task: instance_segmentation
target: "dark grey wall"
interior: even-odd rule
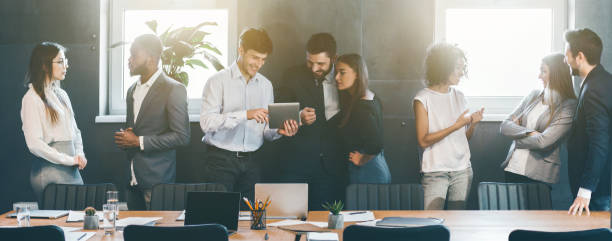
[[[238,5],[238,30],[251,25],[267,28],[273,40],[275,50],[261,72],[277,84],[286,67],[303,63],[305,43],[310,35],[317,32],[331,32],[337,39],[340,53],[356,52],[365,56],[371,75],[371,87],[383,100],[385,119],[385,152],[395,183],[418,183],[419,174],[411,99],[422,86],[420,80],[421,63],[427,46],[433,42],[434,18],[433,0],[322,0],[300,1],[264,0],[239,0]],[[99,31],[99,0],[78,1],[62,0],[0,0],[0,51],[4,57],[0,59],[0,72],[4,80],[0,82],[2,115],[0,122],[1,129],[0,156],[0,212],[5,212],[14,201],[34,200],[29,185],[30,155],[24,143],[19,114],[21,99],[26,90],[22,85],[30,52],[35,44],[42,41],[56,41],[67,46],[71,65],[63,85],[72,100],[78,124],[82,131],[85,150],[89,163],[83,174],[86,183],[113,182],[122,189],[128,181],[127,162],[124,153],[114,146],[112,135],[122,124],[97,124],[93,122],[98,112],[99,52],[90,48],[99,49],[99,41],[91,36]],[[499,166],[511,141],[498,135],[498,122],[486,122],[479,125],[470,143],[475,176],[469,208],[476,209],[476,184],[481,181],[503,181],[503,173]],[[596,1],[578,1],[576,16],[586,21],[576,21],[577,26],[590,26],[603,36],[607,51],[611,48],[612,38],[609,26],[610,21],[611,3],[604,0]],[[199,171],[193,168],[195,162],[203,161],[203,145],[200,140],[203,134],[196,123],[192,123],[191,145],[179,149],[177,156],[177,182],[195,181]],[[259,154],[261,164],[273,171],[279,160],[275,154],[279,150],[272,144],[267,143]],[[568,208],[567,183],[562,183],[554,187],[555,208]],[[612,52],[606,51],[603,63],[612,64]],[[264,176],[268,180],[275,180],[277,174],[269,170]]]

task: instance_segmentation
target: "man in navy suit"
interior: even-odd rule
[[[612,89],[612,75],[606,71],[600,63],[602,48],[602,42],[598,35],[589,28],[567,31],[565,35],[566,43],[566,62],[570,67],[573,75],[580,76],[583,80],[580,86],[579,99],[573,122],[573,127],[568,138],[568,166],[571,189],[576,198],[570,208],[568,213],[581,215],[584,209],[589,216],[591,210],[605,211],[610,209],[610,160],[612,156],[610,152],[612,148],[610,123],[612,111],[612,97],[609,93]]]

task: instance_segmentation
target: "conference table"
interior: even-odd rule
[[[443,223],[450,231],[452,241],[507,241],[509,233],[516,229],[522,229],[544,231],[571,231],[601,228],[610,228],[610,212],[591,212],[591,216],[576,216],[568,215],[566,211],[486,211],[468,210],[466,211],[373,211],[376,218],[380,219],[386,217],[432,217],[445,219]],[[282,240],[293,241],[296,237],[295,233],[274,227],[269,227],[265,230],[251,230],[249,221],[240,221],[238,232],[229,236],[229,240],[249,240],[262,241],[267,233],[270,240]],[[182,226],[184,221],[175,221],[182,211],[120,211],[119,219],[127,217],[163,217],[155,224],[159,226]],[[30,224],[34,226],[43,225],[54,225],[68,227],[82,227],[83,223],[66,223],[66,217],[55,219],[32,219]],[[104,230],[98,230],[94,236],[87,241],[108,240],[123,240],[122,232],[117,232],[113,235],[104,235]],[[328,212],[320,211],[310,211],[307,221],[327,221]],[[16,226],[16,219],[5,217],[9,212],[0,217],[0,226]],[[342,230],[329,230],[337,233],[342,241]],[[267,224],[280,221],[269,219]],[[345,223],[345,227],[351,225],[356,223]],[[300,240],[306,240],[305,234]]]

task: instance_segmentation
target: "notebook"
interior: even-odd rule
[[[404,227],[410,227],[421,226],[434,225],[438,225],[443,223],[443,219],[437,218],[429,218],[409,217],[385,217],[380,221],[376,222],[376,226],[381,226]]]
[[[55,219],[68,215],[69,211],[65,210],[31,210],[30,213],[30,218],[38,218]],[[7,217],[12,218],[16,218],[16,212],[15,212],[8,214]]]
[[[187,192],[187,198],[184,225],[201,224],[207,224],[214,223],[224,225],[227,229],[229,233],[233,233],[237,231],[238,227],[238,223],[240,199],[240,193],[236,192]]]

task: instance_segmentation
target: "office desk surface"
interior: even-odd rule
[[[452,241],[471,241],[475,240],[492,241],[507,241],[509,233],[516,229],[523,229],[545,231],[570,231],[600,228],[610,228],[610,212],[592,212],[590,216],[569,216],[566,211],[374,211],[376,219],[392,216],[421,217],[435,217],[444,219],[444,225],[449,228]],[[293,233],[269,226],[267,230],[249,230],[249,221],[240,221],[238,232],[230,236],[230,240],[263,240],[267,232],[270,240],[282,240],[293,241],[295,237]],[[180,215],[181,211],[121,211],[118,218],[133,217],[164,217],[156,223],[160,226],[182,226],[183,222],[174,220]],[[66,217],[54,220],[40,219],[31,219],[32,226],[42,225],[52,225],[76,227],[82,227],[82,222],[76,223],[65,223]],[[100,229],[90,241],[105,240],[123,240],[122,232],[118,232],[111,236],[105,236]],[[314,211],[309,213],[308,221],[327,221],[327,212]],[[16,219],[7,217],[5,212],[0,219],[0,226],[17,226]],[[339,234],[342,241],[342,230],[333,230]],[[268,220],[268,223],[276,222],[279,220]],[[354,223],[345,223],[346,226]],[[307,240],[303,235],[302,240]]]

